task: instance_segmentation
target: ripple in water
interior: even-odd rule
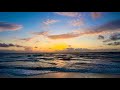
[[[106,74],[120,74],[120,53],[89,53],[65,54],[18,54],[12,53],[10,54],[0,54],[0,73],[3,74],[9,74],[15,76],[22,76],[20,77],[29,76],[39,75],[43,74],[57,72],[68,72],[85,73],[89,73]]]

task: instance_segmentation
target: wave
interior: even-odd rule
[[[120,74],[120,66],[109,65],[105,66],[107,65],[97,64],[96,68],[95,66],[87,68],[78,69],[66,68],[60,67],[62,68],[58,67],[27,67],[13,66],[0,66],[0,69],[11,69],[26,70],[32,70],[35,71],[33,70],[37,71],[35,70],[40,71],[46,71],[61,72],[69,72],[84,73],[97,73],[112,74]]]
[[[93,73],[110,74],[120,74],[120,53],[86,53],[68,54],[16,54],[10,53],[12,54],[0,54],[0,73],[12,74],[13,75],[18,76],[22,76],[37,75],[49,73],[56,72],[67,72],[84,73]],[[63,58],[70,55],[72,57],[69,59],[63,60],[66,58]]]

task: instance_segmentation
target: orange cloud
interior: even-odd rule
[[[51,39],[66,39],[78,37],[84,35],[95,35],[108,32],[112,32],[113,30],[116,31],[120,30],[120,20],[113,20],[115,21],[108,22],[100,26],[95,26],[97,27],[83,29],[83,32],[80,31],[82,30],[76,30],[75,32],[75,30],[72,32],[63,34],[55,35],[50,35],[48,31],[36,32],[35,32],[32,34],[38,35],[42,35],[47,37]],[[35,38],[36,36],[29,38],[24,38],[20,40],[29,41]]]
[[[79,36],[79,34],[73,33],[69,33],[65,34],[55,35],[49,35],[48,38],[53,39],[65,39],[74,38]]]
[[[64,34],[56,35],[49,35],[48,38],[53,39],[65,39],[78,37],[84,35],[94,35],[103,33],[112,32],[113,30],[116,31],[120,30],[120,20],[116,20],[114,21],[108,22],[98,27],[98,26],[92,28],[84,29],[83,28],[84,32],[82,32],[79,30],[77,30],[74,32]]]
[[[75,33],[74,32],[63,34],[55,35],[51,35],[47,36],[48,38],[53,39],[66,39],[78,37],[84,35],[91,35],[103,33],[105,31],[91,31],[81,32],[79,31]]]

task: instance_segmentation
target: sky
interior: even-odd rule
[[[67,48],[75,48],[73,49],[79,48],[93,50],[106,50],[110,51],[115,50],[120,50],[120,12],[0,12],[0,52],[13,52],[11,51],[20,52],[52,52],[64,50]]]

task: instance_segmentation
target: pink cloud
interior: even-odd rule
[[[49,35],[48,38],[53,39],[67,39],[72,38],[79,37],[79,34],[73,33],[68,33],[64,34],[54,35]]]
[[[59,22],[59,20],[49,19],[45,21],[44,20],[43,24],[48,25],[53,24]]]
[[[77,12],[54,12],[59,15],[71,17],[75,17],[79,15],[79,13]]]
[[[74,32],[64,34],[54,35],[49,35],[48,38],[53,39],[65,39],[78,37],[84,35],[95,35],[104,33],[111,32],[114,30],[114,31],[118,31],[119,30],[120,32],[120,20],[116,20],[112,21],[105,23],[102,25],[98,27],[98,26],[91,28],[87,28],[82,30],[84,31],[82,33],[80,29],[79,31],[79,29],[75,31],[74,29]]]
[[[79,26],[84,25],[84,21],[81,19],[76,19],[78,20],[74,20],[70,22],[70,25],[75,26]]]

